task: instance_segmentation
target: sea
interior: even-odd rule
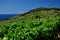
[[[18,14],[0,14],[0,20],[4,20],[6,18],[10,18],[16,16]]]

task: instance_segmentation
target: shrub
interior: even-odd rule
[[[57,40],[57,31],[55,30],[59,30],[60,26],[59,28],[60,24],[60,18],[58,17],[55,18],[51,19],[53,18],[41,19],[33,19],[35,20],[29,19],[17,21],[15,22],[16,21],[9,23],[4,23],[0,25],[0,38],[3,38],[4,40],[5,36],[8,40]],[[8,25],[7,26],[7,24],[8,24]]]

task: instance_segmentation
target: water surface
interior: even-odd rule
[[[4,20],[6,18],[10,18],[16,16],[18,14],[0,14],[0,20]]]

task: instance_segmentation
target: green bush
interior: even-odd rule
[[[28,19],[24,20],[16,21],[9,23],[6,22],[2,24],[0,24],[0,38],[4,39],[5,37],[6,39],[7,40],[57,40],[57,32],[60,30],[58,30],[60,27],[59,28],[60,24],[60,17],[56,17],[56,18],[51,19],[53,18],[42,19],[44,18],[39,19],[35,19],[31,20],[33,19]],[[56,32],[56,30],[57,30],[57,31]]]

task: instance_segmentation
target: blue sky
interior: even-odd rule
[[[0,14],[14,14],[23,13],[32,9],[40,7],[55,7],[60,8],[60,0],[0,0]]]

